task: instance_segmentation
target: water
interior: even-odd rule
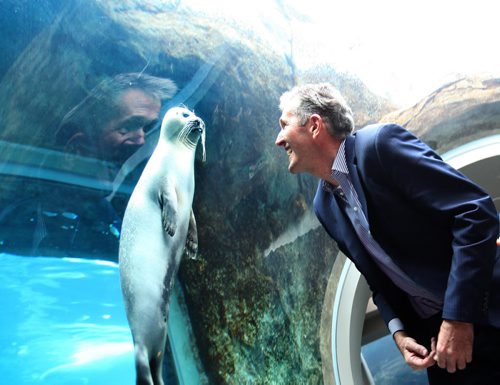
[[[1,262],[0,267],[0,371],[3,383],[12,385],[31,384],[69,385],[92,384],[116,384],[125,385],[135,383],[132,341],[123,306],[119,283],[119,272],[117,264],[105,261],[46,257],[24,257],[0,253]]]

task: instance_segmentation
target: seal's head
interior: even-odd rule
[[[205,144],[205,125],[202,119],[197,116],[191,111],[184,107],[173,107],[167,111],[163,119],[161,129],[161,135],[165,135],[168,140],[173,141],[177,141],[190,148],[195,149],[199,139],[201,138],[203,150],[203,161],[206,157]]]

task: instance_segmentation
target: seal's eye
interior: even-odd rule
[[[189,113],[185,112],[182,113],[183,118],[187,118],[191,115]]]

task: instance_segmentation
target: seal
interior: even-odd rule
[[[189,254],[195,254],[197,250],[197,235],[195,218],[192,212],[192,202],[195,188],[194,173],[194,163],[197,143],[201,140],[203,147],[203,159],[205,159],[205,123],[191,111],[183,107],[175,107],[168,110],[163,119],[158,142],[132,193],[124,214],[119,246],[119,262],[121,286],[128,320],[132,335],[134,346],[137,384],[148,384],[163,385],[162,372],[162,365],[166,340],[170,296],[179,264],[185,248]]]

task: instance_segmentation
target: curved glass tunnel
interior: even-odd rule
[[[319,225],[310,208],[317,181],[306,175],[288,174],[285,154],[274,145],[279,119],[278,100],[281,93],[297,83],[327,81],[335,83],[354,109],[357,127],[388,120],[403,124],[445,156],[447,160],[489,190],[499,208],[500,77],[483,73],[485,63],[498,69],[496,56],[481,52],[478,70],[460,68],[453,49],[443,51],[442,39],[454,46],[443,31],[427,38],[425,46],[438,60],[429,68],[428,53],[410,45],[421,26],[404,26],[399,33],[376,27],[358,11],[362,6],[372,15],[400,14],[392,3],[353,1],[318,14],[326,5],[320,0],[256,1],[252,2],[153,0],[50,0],[28,1],[4,0],[0,2],[0,196],[0,373],[3,382],[15,385],[56,384],[132,384],[135,380],[133,345],[120,288],[118,250],[123,214],[130,196],[158,140],[161,118],[170,107],[183,105],[197,113],[206,123],[206,162],[200,147],[194,164],[196,189],[192,208],[198,225],[198,257],[182,259],[171,301],[163,375],[167,384],[362,384],[421,383],[421,377],[408,377],[401,358],[393,352],[374,307],[367,307],[370,295],[359,276]],[[496,33],[483,18],[498,14],[478,2],[476,11],[454,4],[457,40],[463,48],[468,42],[459,36],[464,20],[471,18],[484,21],[469,49],[479,49],[482,43],[496,46]],[[415,62],[366,60],[387,50],[387,41],[407,37],[397,46]],[[427,18],[440,27],[447,14]],[[354,16],[329,20],[333,11]],[[420,4],[424,11],[435,4]],[[395,17],[390,26],[405,18]]]

